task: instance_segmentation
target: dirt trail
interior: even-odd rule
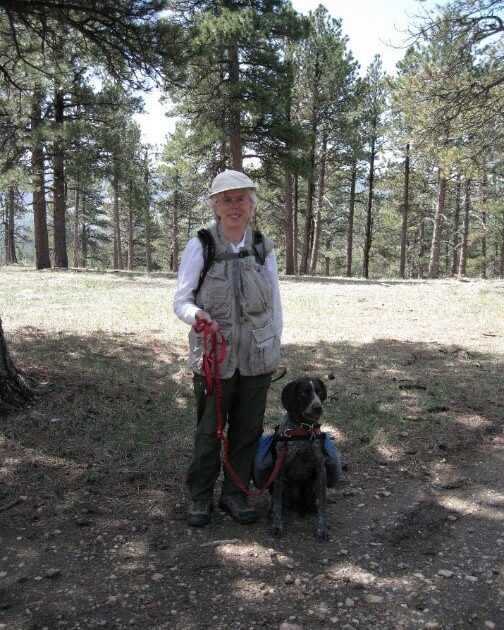
[[[49,462],[7,440],[0,447],[1,467],[0,504],[0,628],[272,628],[288,623],[301,628],[444,628],[504,628],[504,479],[504,440],[500,436],[487,436],[471,448],[441,450],[428,460],[415,453],[405,466],[369,457],[368,453],[343,453],[347,466],[340,486],[329,492],[330,542],[322,543],[313,538],[313,518],[287,515],[285,537],[277,542],[268,533],[266,520],[267,498],[255,500],[261,516],[258,524],[241,528],[217,510],[209,527],[197,530],[185,526],[182,473],[174,476],[164,489],[141,489],[113,477],[96,486],[86,469],[70,468],[63,460]]]

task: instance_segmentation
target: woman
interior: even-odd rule
[[[191,325],[204,320],[220,331],[229,343],[225,359],[220,367],[223,388],[222,405],[229,443],[229,462],[246,487],[249,483],[254,455],[262,432],[267,394],[272,374],[278,366],[280,355],[280,338],[282,330],[282,318],[276,257],[272,241],[263,238],[264,257],[261,262],[254,253],[254,236],[249,224],[257,203],[256,184],[242,172],[227,170],[214,177],[210,192],[210,202],[216,220],[207,228],[215,247],[213,262],[196,294],[204,264],[203,242],[197,237],[190,239],[182,256],[174,302],[174,311],[181,320]],[[189,334],[189,364],[194,373],[193,381],[197,408],[197,423],[193,454],[186,478],[192,499],[187,512],[187,522],[194,527],[209,524],[213,501],[213,490],[221,468],[220,456],[221,444],[216,435],[217,418],[214,395],[206,396],[202,362],[202,335],[192,328]],[[256,522],[257,514],[225,470],[219,507],[230,514],[234,520],[242,524]]]

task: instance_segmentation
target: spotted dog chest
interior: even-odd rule
[[[321,446],[320,441],[297,442],[296,444],[289,444],[288,453],[285,464],[284,474],[287,479],[294,481],[301,481],[315,477],[316,471],[324,462],[324,457]]]

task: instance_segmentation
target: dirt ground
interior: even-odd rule
[[[480,285],[456,285],[458,300],[446,299],[431,332],[421,306],[433,292],[447,289],[439,285],[362,286],[358,284],[326,283],[323,296],[340,315],[334,331],[346,341],[330,338],[325,343],[287,339],[283,350],[292,375],[321,374],[330,392],[324,408],[324,424],[339,445],[344,467],[341,483],[328,491],[329,542],[319,542],[314,535],[314,517],[287,513],[285,537],[277,541],[270,534],[267,521],[267,495],[253,500],[261,519],[255,524],[241,527],[216,508],[209,526],[199,529],[187,527],[184,518],[187,501],[184,476],[192,446],[193,401],[185,360],[185,337],[166,339],[168,333],[74,332],[73,323],[48,331],[22,321],[23,313],[45,303],[34,292],[46,278],[37,276],[16,303],[12,298],[6,325],[17,364],[48,386],[33,407],[0,418],[0,628],[31,630],[107,628],[172,629],[384,629],[504,629],[504,412],[502,316],[490,320],[491,308],[504,293],[486,301]],[[280,393],[289,376],[271,386],[267,419],[270,428],[280,415]],[[363,319],[370,339],[358,343],[351,339],[352,324]],[[297,313],[286,290],[288,330],[297,330],[291,320]],[[466,313],[462,333],[450,311]],[[467,309],[481,303],[481,324]],[[289,291],[308,291],[309,284],[287,286]],[[66,277],[50,275],[46,282],[64,282]],[[404,307],[399,317],[396,310],[404,293]],[[342,311],[347,302],[349,314],[344,321]]]
[[[503,434],[484,431],[468,440],[466,435],[451,435],[451,445],[439,443],[437,450],[426,451],[412,444],[406,448],[407,458],[398,462],[371,455],[366,448],[343,451],[344,473],[340,486],[328,491],[331,541],[324,543],[315,540],[313,517],[298,518],[296,514],[287,514],[285,537],[278,542],[268,534],[266,496],[255,500],[261,520],[255,525],[239,526],[218,510],[214,512],[211,525],[202,529],[190,529],[184,522],[185,501],[181,466],[177,466],[164,488],[141,489],[126,480],[113,476],[97,485],[86,467],[69,467],[64,460],[42,460],[9,438],[0,443],[1,472],[0,519],[1,554],[0,577],[0,628],[8,628],[272,628],[333,628],[504,628],[503,552],[504,548],[504,443]],[[184,441],[172,451],[171,456],[184,466],[188,455]],[[26,416],[31,422],[52,422],[35,409]]]

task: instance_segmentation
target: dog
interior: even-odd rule
[[[321,540],[327,540],[329,536],[326,520],[326,458],[323,446],[323,435],[320,431],[319,421],[323,411],[323,402],[327,397],[327,390],[323,382],[318,378],[301,378],[287,384],[282,391],[281,402],[287,413],[275,433],[276,457],[280,457],[283,449],[287,449],[285,458],[272,488],[270,506],[271,534],[277,538],[281,538],[284,529],[282,515],[283,507],[296,504],[302,517],[307,513],[316,513],[316,536]]]

